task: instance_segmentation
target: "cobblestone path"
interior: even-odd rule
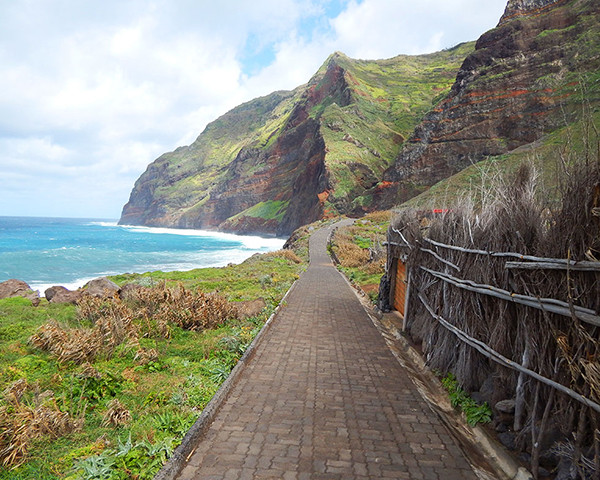
[[[469,480],[476,478],[463,454],[438,418],[421,398],[403,368],[393,356],[352,290],[332,265],[325,248],[330,227],[318,231],[310,238],[311,264],[288,296],[286,305],[280,311],[207,432],[180,473],[179,480],[210,479],[399,479]]]

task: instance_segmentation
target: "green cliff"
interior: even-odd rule
[[[193,144],[163,155],[153,162],[137,181],[120,220],[121,224],[215,229],[248,233],[288,234],[299,226],[327,215],[367,211],[372,206],[363,194],[376,185],[397,156],[403,143],[423,117],[448,93],[463,60],[473,49],[473,43],[429,55],[403,56],[377,61],[353,60],[340,53],[332,54],[307,84],[289,92],[276,92],[237,107],[208,125]]]
[[[299,226],[335,214],[359,215],[374,210],[391,208],[423,192],[440,181],[488,158],[502,159],[513,158],[511,152],[532,151],[549,136],[581,120],[581,112],[587,110],[594,117],[600,104],[600,3],[596,0],[510,0],[498,26],[482,35],[475,43],[462,44],[452,49],[428,55],[395,57],[387,60],[369,61],[351,59],[340,53],[332,54],[308,83],[290,92],[277,92],[241,105],[210,124],[192,145],[164,155],[152,163],[136,183],[120,223],[209,229],[287,235]]]

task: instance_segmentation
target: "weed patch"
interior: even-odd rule
[[[449,373],[441,381],[443,386],[448,393],[450,400],[452,406],[461,410],[465,415],[467,422],[470,426],[474,426],[480,423],[489,423],[492,418],[492,412],[487,402],[480,405],[474,400],[460,387],[456,378],[453,374]]]
[[[380,279],[385,270],[386,251],[383,244],[386,238],[386,232],[389,225],[390,213],[386,212],[375,212],[358,220],[351,226],[338,229],[334,236],[331,250],[336,256],[340,263],[340,269],[350,281],[361,287],[366,287],[379,284]],[[376,302],[376,293],[368,294],[372,301]]]

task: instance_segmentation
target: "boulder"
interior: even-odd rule
[[[83,293],[92,296],[102,298],[112,297],[120,291],[120,287],[106,277],[101,277],[88,282],[83,288]]]
[[[479,393],[483,402],[487,402],[489,406],[493,404],[494,386],[494,377],[495,376],[491,375],[486,378],[482,384],[479,389]]]
[[[49,303],[71,303],[76,304],[82,296],[81,290],[71,291],[66,288],[62,286],[53,286],[45,290],[45,296]]]
[[[512,451],[516,450],[515,434],[512,432],[506,431],[508,432],[503,432],[498,434],[498,440],[508,449]]]
[[[502,413],[510,414],[514,414],[515,410],[515,400],[513,399],[508,399],[497,402],[495,406],[496,410]]]
[[[33,291],[27,283],[23,281],[15,279],[10,279],[0,283],[0,299],[6,298],[19,297],[28,298],[35,307],[40,303],[39,293],[37,291]]]
[[[514,399],[506,399],[500,401],[495,404],[494,409],[494,418],[497,423],[503,423],[507,425],[513,425],[514,421],[514,417],[515,407],[516,403]]]

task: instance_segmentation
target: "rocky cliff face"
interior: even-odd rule
[[[500,21],[500,25],[501,25],[517,17],[539,14],[546,9],[554,7],[558,3],[562,3],[564,0],[509,0],[504,13]]]
[[[290,92],[277,92],[238,107],[209,125],[193,144],[163,155],[150,165],[136,183],[119,223],[215,229],[247,233],[289,234],[297,227],[328,215],[368,209],[371,197],[363,195],[376,184],[397,154],[402,143],[427,111],[448,91],[463,59],[474,48],[471,43],[444,52],[420,56],[402,56],[382,61],[357,61],[338,53],[331,56],[308,84]]]
[[[392,167],[385,172],[383,180],[372,192],[379,207],[389,208],[413,196],[439,181],[489,156],[500,155],[537,140],[546,134],[569,123],[584,103],[598,103],[600,55],[599,3],[595,0],[552,1],[548,0],[511,0],[498,27],[481,36],[474,52],[465,59],[449,95],[423,119],[404,146]]]
[[[241,105],[210,124],[192,145],[165,154],[152,163],[136,183],[121,218],[121,223],[215,229],[248,233],[253,232],[286,235],[299,226],[330,215],[349,213],[359,215],[370,210],[390,208],[424,191],[436,182],[488,157],[501,155],[529,144],[568,124],[585,105],[594,107],[600,103],[600,2],[596,0],[510,0],[498,27],[482,35],[474,47],[469,43],[441,53],[418,56],[401,56],[381,61],[356,61],[336,52],[307,84],[291,92],[277,92]]]

